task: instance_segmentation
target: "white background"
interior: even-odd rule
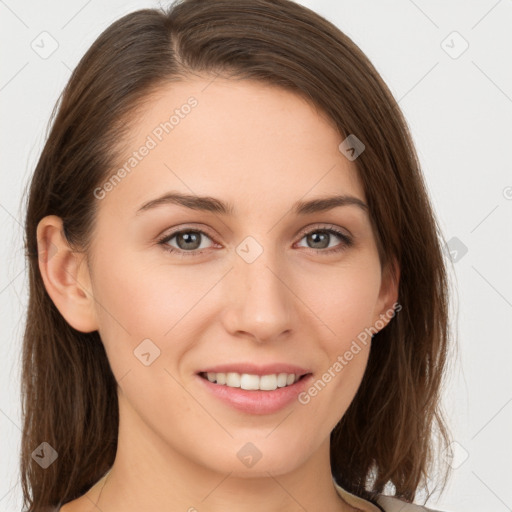
[[[336,24],[367,54],[398,100],[411,129],[435,209],[446,241],[456,237],[469,251],[450,266],[453,293],[452,320],[458,329],[459,351],[444,394],[454,439],[453,474],[446,492],[429,502],[430,507],[456,512],[512,510],[512,379],[510,369],[512,358],[512,271],[512,166],[510,160],[512,136],[512,1],[394,1],[302,0],[304,4]],[[1,338],[0,347],[0,511],[21,511],[18,459],[20,435],[19,361],[29,280],[23,255],[23,210],[22,195],[41,151],[50,112],[77,62],[100,33],[117,18],[138,8],[159,6],[157,2],[80,0],[35,2],[0,0],[0,33],[3,59],[0,72],[1,138],[0,228],[1,232],[0,317]],[[30,46],[46,30],[59,44],[55,52],[44,60]],[[452,58],[463,46],[455,31],[470,45],[458,58]]]

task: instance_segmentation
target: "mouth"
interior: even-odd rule
[[[258,415],[264,415],[276,413],[297,403],[298,397],[310,385],[314,378],[312,372],[302,373],[278,373],[274,374],[264,373],[259,374],[253,373],[219,372],[203,371],[196,374],[198,380],[204,391],[231,408],[245,414]],[[296,371],[303,371],[296,368]]]
[[[211,383],[220,386],[231,388],[237,388],[249,391],[275,391],[276,389],[290,387],[312,374],[310,373],[297,374],[291,373],[278,373],[262,375],[244,373],[228,372],[199,372],[198,375]]]

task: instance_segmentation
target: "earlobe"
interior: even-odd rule
[[[54,215],[43,217],[37,226],[38,259],[40,272],[47,292],[57,308],[67,322],[75,329],[82,332],[91,332],[98,329],[97,321],[94,304],[94,299],[90,285],[91,281],[84,254],[72,250],[64,234],[62,219]]]
[[[398,302],[400,275],[400,269],[398,263],[394,257],[393,260],[387,265],[382,274],[381,287],[379,295],[378,306],[376,309],[374,321],[374,325],[379,325],[379,331],[390,322],[395,314],[395,312],[400,310],[401,306]]]

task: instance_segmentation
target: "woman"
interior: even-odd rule
[[[439,233],[406,122],[386,85],[360,49],[333,25],[310,10],[287,0],[184,0],[166,10],[144,9],[122,17],[100,35],[75,69],[65,89],[31,184],[26,215],[26,245],[30,268],[30,294],[23,354],[23,432],[21,464],[25,504],[30,511],[153,511],[430,510],[411,503],[433,475],[446,482],[447,467],[435,468],[435,434],[447,444],[448,436],[439,401],[448,348],[447,285]]]

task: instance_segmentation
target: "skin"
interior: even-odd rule
[[[170,84],[151,96],[126,142],[127,157],[144,143],[148,135],[192,94],[199,104],[112,190],[98,202],[98,215],[89,255],[73,253],[63,237],[61,220],[54,216],[45,217],[38,225],[38,239],[41,252],[54,244],[56,253],[39,263],[48,293],[68,323],[82,332],[99,331],[118,385],[120,424],[117,458],[107,479],[101,479],[88,493],[62,507],[62,512],[168,510],[211,512],[236,511],[356,510],[339,497],[332,484],[329,457],[329,435],[354,398],[367,365],[369,343],[306,405],[295,402],[274,414],[255,415],[237,411],[205,392],[195,373],[206,366],[228,362],[290,362],[310,369],[318,379],[349,347],[358,334],[375,323],[397,301],[398,283],[381,267],[369,214],[354,205],[298,217],[290,212],[293,202],[342,193],[367,201],[354,164],[337,149],[342,139],[328,118],[296,94],[262,83],[206,77]],[[171,190],[209,196],[233,203],[237,213],[231,217],[167,204],[136,216],[139,206]],[[181,256],[167,252],[157,239],[175,228],[202,229],[200,256]],[[333,233],[320,251],[306,235],[332,225],[352,236],[354,244],[335,254],[326,251],[345,243]],[[147,337],[160,348],[160,356],[148,367],[134,357],[134,349]],[[247,236],[253,237],[264,250],[254,262],[248,264],[235,250]],[[249,469],[238,459],[237,453],[248,441],[258,447],[262,458]],[[175,237],[166,244],[181,252],[192,251]]]

